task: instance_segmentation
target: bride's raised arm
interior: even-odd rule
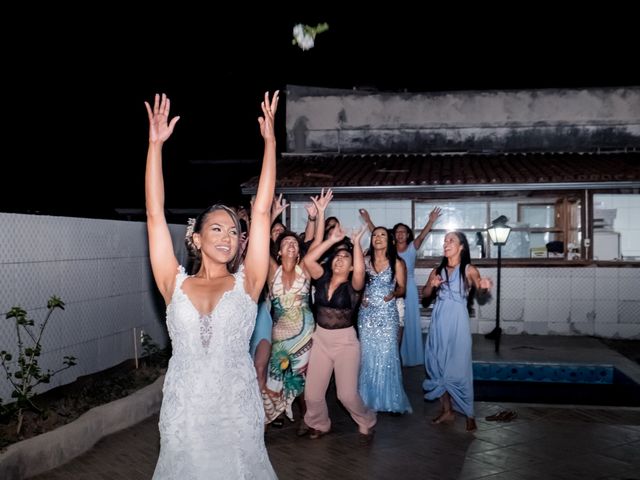
[[[162,168],[162,148],[164,143],[171,135],[176,124],[180,117],[175,117],[169,121],[170,99],[164,94],[155,96],[153,108],[145,101],[149,122],[149,144],[147,158],[145,178],[145,193],[150,259],[155,281],[166,303],[170,301],[175,282],[176,273],[178,262],[175,256],[171,237],[164,213],[164,184]]]
[[[269,100],[269,93],[265,92],[264,100],[261,104],[263,116],[258,118],[261,133],[264,140],[264,150],[262,166],[256,197],[252,209],[252,218],[251,229],[245,262],[245,290],[253,299],[257,301],[266,279],[269,266],[269,244],[271,220],[270,222],[271,206],[275,189],[276,169],[276,141],[274,129],[274,121],[278,103],[279,93],[277,90]]]

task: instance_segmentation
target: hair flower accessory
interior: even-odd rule
[[[185,236],[185,241],[190,250],[197,250],[194,245],[193,242],[193,236],[196,219],[194,218],[189,218],[187,222],[187,226]]]
[[[321,23],[314,27],[303,24],[298,24],[293,27],[293,37],[292,44],[297,45],[304,51],[308,50],[314,47],[316,35],[329,29],[328,23]]]

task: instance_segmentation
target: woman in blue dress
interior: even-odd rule
[[[405,301],[405,310],[404,327],[401,331],[401,348],[400,353],[403,366],[411,366],[422,365],[424,358],[419,299],[414,274],[417,252],[440,215],[442,211],[436,207],[430,212],[428,222],[415,239],[411,228],[405,224],[399,223],[393,227],[393,232],[396,243],[398,254],[405,262],[407,271],[407,287]]]
[[[399,338],[401,342],[400,354],[403,366],[411,366],[422,365],[424,360],[423,342],[418,293],[414,274],[417,255],[426,237],[441,214],[440,208],[436,207],[430,212],[428,222],[415,239],[412,229],[404,223],[397,223],[392,229],[398,256],[405,261],[407,274],[406,287],[406,295],[404,301],[404,322],[401,315]],[[360,208],[360,213],[372,232],[375,227],[367,210]]]
[[[372,231],[370,246],[365,262],[366,280],[364,296],[358,315],[358,328],[361,345],[361,365],[359,379],[359,392],[366,405],[374,411],[402,413],[413,411],[403,387],[398,344],[399,320],[396,298],[404,296],[405,292],[404,278],[406,278],[404,262],[398,258],[388,230],[383,227],[377,227]]]
[[[455,419],[454,410],[466,416],[466,431],[473,431],[477,429],[474,414],[474,402],[472,360],[471,356],[472,346],[467,305],[467,297],[471,288],[478,289],[480,295],[485,297],[492,284],[490,279],[481,277],[477,268],[471,265],[468,242],[465,235],[460,232],[450,232],[444,238],[444,257],[438,267],[432,271],[423,290],[423,296],[428,297],[435,293],[437,297],[430,326],[425,353],[425,364],[428,377],[423,384],[426,399],[430,400],[439,399],[442,407],[440,414],[431,421],[435,424],[450,423]]]

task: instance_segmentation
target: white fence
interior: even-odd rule
[[[39,362],[43,370],[60,368],[65,354],[77,357],[77,365],[53,377],[50,384],[42,386],[41,391],[72,382],[78,377],[106,369],[134,357],[134,327],[136,331],[137,350],[140,350],[140,329],[149,334],[154,342],[163,347],[167,344],[164,303],[154,284],[149,263],[146,223],[134,222],[0,213],[0,349],[12,353],[15,360],[17,352],[16,330],[13,319],[6,319],[5,314],[14,306],[21,306],[38,325],[45,318],[47,301],[53,295],[59,296],[66,304],[64,311],[56,310],[49,321],[42,342],[43,352]],[[170,225],[178,260],[186,258],[184,243],[185,226]],[[0,372],[0,397],[5,402],[10,401],[11,387],[5,377],[4,372]]]
[[[640,338],[640,269],[628,267],[603,267],[592,266],[578,268],[556,267],[526,268],[501,268],[501,325],[504,334],[571,335],[594,335],[599,337],[636,339]],[[494,279],[494,297],[491,302],[483,306],[475,305],[476,315],[471,321],[471,333],[486,333],[494,329],[496,316],[495,286],[496,268],[481,268],[481,274]],[[420,287],[425,284],[430,270],[419,268],[416,272],[416,281]],[[423,317],[423,329],[428,328],[428,318]]]

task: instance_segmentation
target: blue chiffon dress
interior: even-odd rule
[[[431,400],[439,398],[446,392],[450,393],[453,409],[469,417],[474,417],[474,402],[472,356],[472,342],[469,325],[469,319],[467,307],[467,294],[459,272],[459,267],[456,267],[449,279],[441,284],[433,311],[431,323],[425,349],[425,364],[428,377],[423,384],[426,399]]]
[[[413,242],[409,242],[408,248],[403,252],[398,252],[398,255],[405,261],[407,273],[405,304],[405,314],[403,335],[400,352],[403,366],[411,366],[422,365],[424,360],[424,356],[419,299],[414,274],[416,257],[417,255]]]
[[[271,344],[272,329],[273,323],[270,311],[271,304],[269,300],[264,300],[258,306],[258,312],[255,327],[250,340],[250,354],[252,358],[255,358],[255,352],[260,341],[266,340]]]

